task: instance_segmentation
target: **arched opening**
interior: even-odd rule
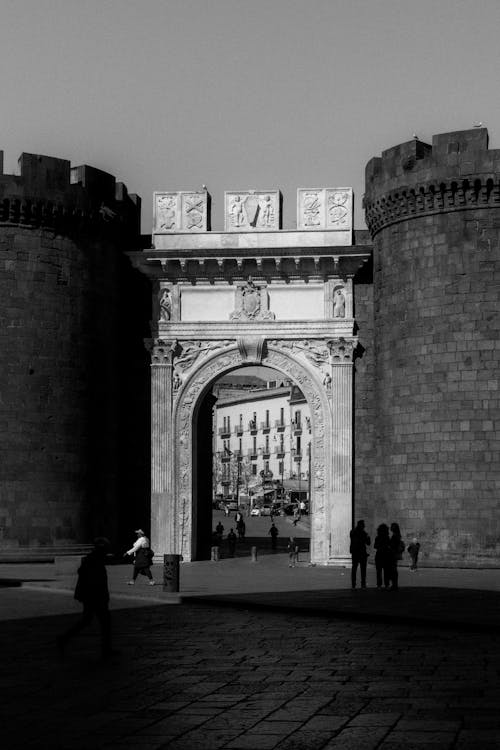
[[[218,545],[221,557],[232,557],[250,554],[251,547],[256,546],[261,553],[274,553],[286,547],[286,541],[291,535],[297,539],[303,556],[309,555],[311,515],[311,480],[312,424],[310,410],[305,396],[297,383],[280,371],[264,366],[247,366],[234,369],[215,379],[201,398],[193,418],[193,559],[210,559],[213,545]]]

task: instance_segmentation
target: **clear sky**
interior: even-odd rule
[[[151,232],[153,191],[208,187],[212,197],[213,229],[223,229],[223,190],[280,188],[284,197],[284,228],[294,229],[297,187],[354,187],[356,227],[365,226],[361,206],[366,161],[387,148],[410,139],[413,133],[427,141],[436,133],[468,128],[480,120],[489,128],[491,148],[500,146],[500,43],[500,0],[0,0],[0,53],[2,122],[0,146],[5,152],[5,172],[14,172],[21,151],[68,158],[75,165],[86,163],[114,174],[143,199],[143,232]]]

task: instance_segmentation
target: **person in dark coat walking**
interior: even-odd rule
[[[377,529],[377,534],[374,543],[374,547],[376,551],[375,556],[376,578],[377,588],[382,588],[382,582],[387,589],[390,583],[391,563],[391,554],[389,528],[386,523],[381,523]]]
[[[74,598],[83,604],[83,611],[81,619],[57,638],[57,646],[62,655],[69,641],[83,629],[89,625],[95,616],[99,623],[101,631],[101,651],[104,659],[114,654],[111,648],[111,634],[109,604],[109,593],[107,575],[105,564],[106,556],[110,548],[110,543],[105,537],[95,538],[93,551],[83,557],[78,572],[78,576]]]
[[[351,580],[352,589],[356,589],[356,583],[357,569],[359,564],[361,579],[361,587],[366,589],[366,574],[368,553],[366,548],[371,544],[370,538],[366,532],[364,520],[359,520],[355,528],[350,533],[350,552],[352,557]]]

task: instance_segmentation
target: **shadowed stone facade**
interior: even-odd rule
[[[158,552],[180,552],[187,560],[202,556],[211,518],[203,509],[210,500],[211,441],[203,439],[210,426],[211,390],[217,378],[245,365],[268,364],[301,387],[312,413],[312,560],[323,564],[348,561],[348,531],[353,521],[363,517],[372,532],[379,522],[399,521],[406,539],[419,536],[422,563],[457,566],[500,566],[500,405],[498,372],[500,361],[500,150],[489,150],[487,130],[475,129],[434,136],[431,146],[415,139],[385,151],[367,164],[365,206],[369,232],[351,229],[352,193],[349,188],[299,188],[297,230],[281,229],[281,194],[278,189],[231,191],[224,196],[227,232],[210,231],[210,197],[205,190],[156,193],[153,237],[139,237],[139,200],[107,174],[88,167],[71,168],[65,160],[23,153],[18,176],[0,174],[0,267],[2,368],[0,372],[0,549],[61,549],[89,542],[95,532],[122,539],[151,515],[153,548]]]
[[[426,560],[442,564],[498,564],[500,556],[500,405],[499,382],[500,348],[500,150],[488,150],[488,135],[484,127],[434,136],[432,146],[415,140],[390,149],[367,164],[365,209],[374,244],[374,316],[372,415],[364,415],[374,440],[360,447],[357,466],[358,486],[364,490],[360,503],[372,526],[382,521],[397,520],[408,537],[419,536]]]

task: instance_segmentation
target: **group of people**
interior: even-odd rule
[[[394,590],[398,590],[398,563],[401,559],[406,547],[402,537],[399,525],[394,521],[390,526],[384,523],[380,524],[377,529],[377,534],[374,541],[376,577],[376,584],[379,589],[384,588]],[[367,559],[369,555],[367,547],[371,546],[371,540],[365,529],[364,520],[359,520],[354,528],[350,533],[350,551],[352,559],[351,581],[352,589],[356,588],[358,566],[360,568],[361,588],[366,588]],[[411,558],[410,571],[415,572],[418,567],[418,558],[420,546],[416,537],[408,547],[408,552]]]
[[[243,515],[238,511],[235,516],[237,536],[234,530],[232,526],[226,536],[229,557],[235,557],[237,539],[244,540],[246,531]],[[212,561],[218,561],[220,554],[220,548],[223,544],[224,540],[224,525],[219,521],[215,529],[212,533],[211,552],[211,557]],[[277,551],[277,543],[279,531],[273,521],[268,532],[271,538],[271,550]]]

